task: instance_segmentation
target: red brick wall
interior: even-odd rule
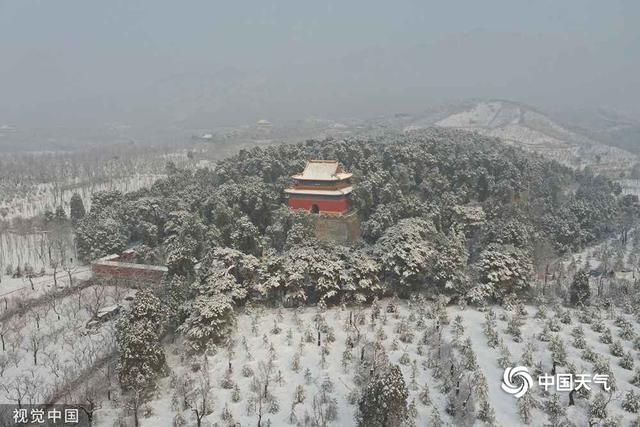
[[[165,274],[165,271],[153,270],[149,270],[135,266],[135,263],[130,266],[117,266],[101,264],[98,262],[92,264],[92,270],[95,276],[101,278],[117,278],[131,280],[136,280],[148,282],[160,282]]]
[[[313,205],[317,205],[321,213],[325,212],[345,214],[351,210],[351,205],[350,200],[346,199],[346,198],[334,200],[315,200],[311,198],[289,198],[288,204],[291,209],[303,209],[310,212]]]

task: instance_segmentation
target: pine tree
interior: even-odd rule
[[[399,426],[407,419],[407,400],[409,393],[400,368],[396,365],[391,365],[390,367],[379,372],[370,380],[365,389],[359,403],[359,408],[358,425],[362,427],[378,427]]]
[[[62,222],[66,220],[67,218],[66,214],[63,207],[60,205],[56,208],[55,215],[55,220],[59,222]]]
[[[640,387],[640,368],[636,368],[634,375],[630,381],[630,383],[638,387]]]
[[[623,368],[627,370],[633,370],[634,364],[634,359],[633,355],[629,350],[620,360],[620,366]]]
[[[165,314],[159,299],[148,290],[141,290],[136,295],[132,305],[126,317],[120,320],[117,325],[116,337],[120,353],[118,369],[121,386],[126,390],[144,390],[152,386],[158,376],[163,370],[165,366],[165,356],[160,341]]]
[[[495,410],[491,406],[488,400],[483,400],[480,405],[478,415],[478,419],[487,425],[491,426],[495,425],[496,421],[495,416]]]
[[[575,275],[570,287],[570,301],[572,305],[586,305],[589,303],[591,295],[589,283],[589,277],[588,273],[584,270],[579,270]]]
[[[624,348],[621,342],[619,340],[614,342],[610,345],[610,351],[613,356],[620,357],[624,356]]]
[[[607,399],[603,393],[598,393],[593,399],[590,404],[589,409],[589,417],[591,421],[596,420],[604,421],[608,416],[608,412],[607,407],[611,397],[611,396]]]
[[[529,424],[532,419],[532,411],[535,406],[534,401],[530,393],[526,393],[517,401],[518,407],[518,412],[521,419],[524,424]]]
[[[566,411],[563,405],[561,404],[560,399],[558,394],[553,394],[550,400],[547,401],[546,407],[546,411],[549,416],[550,423],[555,426],[560,425],[562,420],[566,415]]]
[[[428,405],[431,404],[431,400],[428,385],[425,383],[422,388],[419,394],[419,398],[420,402],[424,405]]]
[[[70,200],[70,218],[74,226],[77,226],[79,222],[86,214],[85,209],[82,198],[78,193],[74,193]]]
[[[638,413],[640,410],[640,394],[635,394],[634,390],[630,390],[626,395],[622,403],[622,407],[625,411],[633,413]]]
[[[204,351],[208,342],[216,342],[225,337],[226,337],[235,319],[231,297],[219,292],[212,295],[199,295],[194,301],[191,307],[191,313],[179,330],[184,333],[191,345],[193,351]]]

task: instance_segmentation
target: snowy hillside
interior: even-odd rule
[[[168,345],[167,350],[171,371],[170,377],[162,381],[156,396],[145,410],[142,426],[195,425],[194,411],[184,404],[197,404],[204,391],[199,385],[195,394],[184,395],[185,384],[202,384],[203,374],[210,388],[206,393],[210,412],[203,420],[210,425],[256,425],[262,408],[262,426],[313,425],[319,419],[327,419],[328,425],[353,426],[363,382],[388,362],[400,366],[409,395],[407,401],[412,425],[482,425],[483,418],[490,426],[493,413],[495,425],[521,425],[525,415],[532,426],[555,425],[561,421],[586,426],[589,412],[600,400],[601,386],[592,384],[590,394],[576,393],[574,406],[569,406],[569,392],[544,392],[536,382],[530,391],[530,399],[516,399],[500,389],[504,367],[523,365],[533,371],[552,372],[554,357],[558,364],[558,373],[594,374],[608,367],[616,382],[613,394],[603,392],[602,397],[613,397],[606,408],[609,417],[618,417],[622,425],[627,425],[638,416],[625,410],[629,392],[634,392],[637,400],[640,370],[633,370],[640,346],[637,313],[616,308],[594,307],[588,310],[567,309],[560,307],[549,309],[515,305],[509,309],[497,307],[483,311],[472,308],[443,307],[435,302],[384,300],[371,307],[284,309],[252,308],[239,316],[236,330],[226,346],[222,345],[205,357],[186,357],[180,344]],[[111,426],[113,409],[108,405],[97,413],[98,426]],[[460,405],[468,399],[466,409]]]
[[[532,152],[538,153],[572,167],[581,168],[588,165],[596,170],[610,174],[614,174],[630,169],[638,159],[636,155],[621,149],[605,145],[570,128],[557,122],[548,116],[522,104],[506,101],[485,101],[462,107],[431,124],[419,119],[408,125],[404,130],[409,130],[431,125],[476,131],[484,135],[501,138],[506,142]]]

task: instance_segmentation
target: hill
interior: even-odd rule
[[[485,100],[487,101],[470,102],[444,107],[439,114],[430,113],[423,117],[418,117],[404,127],[409,130],[429,126],[463,129],[477,132],[481,134],[500,138],[507,143],[532,152],[537,153],[571,167],[580,169],[588,166],[596,172],[605,174],[611,177],[618,178],[623,174],[629,173],[638,160],[638,156],[624,149],[634,144],[629,142],[622,144],[611,144],[618,132],[634,132],[632,124],[617,127],[611,124],[607,129],[592,123],[592,131],[574,124],[567,124],[529,106],[511,101],[497,100]]]

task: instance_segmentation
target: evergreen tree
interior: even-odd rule
[[[622,407],[626,412],[636,413],[640,412],[640,394],[635,394],[634,390],[630,390],[626,395],[622,403]]]
[[[367,385],[359,402],[359,408],[358,425],[361,427],[389,427],[400,426],[407,419],[407,400],[409,393],[407,388],[400,368],[396,365],[391,365],[374,376]]]
[[[77,226],[79,222],[85,215],[85,209],[83,201],[79,193],[74,193],[70,200],[70,218],[74,226]]]
[[[126,390],[133,390],[138,391],[148,389],[153,386],[158,375],[162,373],[165,366],[165,356],[160,341],[162,334],[165,315],[159,299],[147,290],[142,290],[137,293],[130,309],[126,316],[117,323],[116,337],[119,349],[119,363],[118,367],[120,384]]]
[[[518,407],[518,412],[523,423],[528,425],[532,420],[532,411],[535,406],[534,401],[530,393],[526,393],[517,401]]]
[[[521,294],[528,290],[532,274],[532,265],[529,256],[523,251],[512,246],[490,245],[489,248],[481,253],[480,258],[476,266],[477,275],[480,283],[488,287],[491,296],[499,300],[512,293]]]
[[[566,409],[561,405],[559,394],[553,394],[551,398],[547,401],[546,406],[546,411],[549,417],[550,423],[554,426],[561,425],[562,420],[566,415]]]
[[[188,341],[189,340],[194,351],[204,351],[208,342],[217,342],[228,335],[229,331],[234,321],[234,312],[231,297],[220,292],[217,292],[211,295],[203,295],[197,296],[190,308],[191,313],[179,330],[183,332]]]
[[[75,238],[80,257],[84,259],[92,260],[107,255],[120,253],[125,249],[128,238],[126,228],[121,220],[114,218],[109,215],[86,216],[80,223],[75,232]]]
[[[55,220],[58,222],[64,222],[67,218],[66,214],[63,207],[60,205],[56,208],[55,215]]]
[[[589,277],[588,273],[584,270],[579,270],[575,275],[570,287],[570,301],[572,305],[587,305],[589,302],[591,296],[589,282]]]

